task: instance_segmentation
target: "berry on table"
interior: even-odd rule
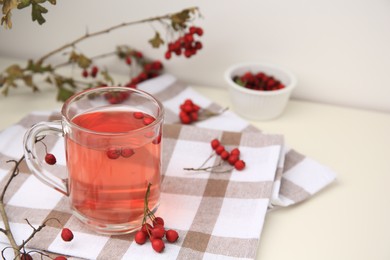
[[[72,240],[73,240],[74,236],[72,231],[68,228],[63,228],[61,232],[61,237],[64,241],[68,242]]]
[[[67,260],[67,258],[63,256],[58,256],[53,259],[55,260]]]
[[[243,160],[239,160],[237,161],[236,161],[234,165],[235,169],[239,170],[243,170],[245,167],[245,162]]]
[[[141,231],[137,231],[134,238],[135,242],[140,245],[144,244],[147,240],[147,233],[144,232],[140,230]]]
[[[165,235],[168,242],[172,243],[176,242],[179,236],[177,231],[170,229],[166,231],[166,235]]]
[[[165,246],[164,242],[160,239],[154,239],[150,242],[152,242],[152,247],[156,252],[160,253],[164,250]]]
[[[217,139],[213,139],[211,142],[211,146],[214,150],[220,145],[220,141]]]

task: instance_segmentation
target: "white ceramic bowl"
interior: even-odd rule
[[[227,69],[224,76],[227,83],[228,82],[230,98],[235,112],[244,117],[253,120],[267,120],[276,118],[282,114],[286,106],[290,96],[293,90],[296,86],[297,81],[294,75],[287,70],[275,65],[251,62],[235,64]],[[285,85],[285,88],[277,90],[268,91],[254,90],[246,88],[237,84],[233,81],[233,77],[242,75],[248,71],[254,73],[262,72],[278,80]]]

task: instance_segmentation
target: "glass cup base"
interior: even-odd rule
[[[87,225],[88,228],[99,234],[106,235],[120,235],[132,233],[141,228],[143,217],[143,216],[133,221],[124,223],[116,224],[107,224],[92,220],[86,217],[75,209],[72,210],[74,216],[78,219],[83,223]],[[153,214],[157,211],[159,205],[157,205],[151,210]]]

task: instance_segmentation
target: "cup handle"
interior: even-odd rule
[[[38,179],[47,185],[64,194],[67,196],[69,195],[67,181],[67,179],[63,179],[56,176],[51,173],[43,167],[43,160],[40,160],[37,155],[37,149],[36,145],[37,141],[47,135],[52,135],[63,136],[63,132],[62,125],[61,121],[55,121],[51,122],[42,122],[35,125],[29,129],[26,133],[24,137],[24,153],[26,160],[27,166]]]

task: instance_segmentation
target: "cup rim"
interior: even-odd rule
[[[120,86],[100,86],[81,91],[73,95],[66,100],[62,107],[61,112],[62,118],[73,128],[92,134],[111,136],[117,136],[129,134],[135,134],[144,131],[145,129],[149,129],[159,124],[163,121],[165,109],[162,103],[152,95],[150,93],[137,89]],[[160,109],[159,115],[155,119],[152,123],[143,127],[136,129],[124,132],[111,132],[97,131],[86,128],[74,123],[72,120],[70,120],[66,114],[67,109],[71,103],[81,96],[86,94],[95,92],[100,90],[122,90],[131,91],[146,96],[155,102]]]
[[[229,84],[229,86],[233,88],[238,91],[249,94],[259,96],[271,96],[280,95],[285,93],[290,92],[295,88],[297,84],[297,80],[293,73],[289,70],[280,66],[275,65],[270,63],[254,62],[241,62],[230,66],[227,68],[224,74],[225,81]],[[254,90],[250,89],[240,86],[233,81],[232,77],[232,73],[236,70],[240,68],[248,67],[253,66],[266,67],[277,70],[285,74],[289,78],[290,82],[288,85],[285,85],[285,88],[277,90],[268,91]]]

